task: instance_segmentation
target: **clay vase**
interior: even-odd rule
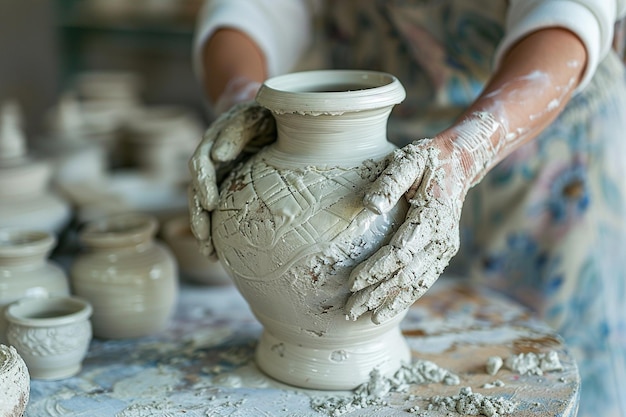
[[[47,112],[47,125],[48,131],[44,140],[40,140],[36,149],[53,166],[52,184],[62,191],[69,185],[77,183],[88,183],[92,184],[102,181],[107,173],[107,156],[104,143],[111,140],[107,137],[111,131],[89,126],[82,114],[80,101],[72,94],[66,93],[60,99],[57,105]]]
[[[155,106],[142,108],[127,122],[125,138],[127,147],[130,166],[139,168],[143,172],[165,182],[177,184],[188,184],[189,176],[188,161],[202,136],[202,127],[200,122],[193,112],[181,106]]]
[[[28,370],[24,361],[15,348],[0,344],[0,387],[2,387],[2,395],[0,398],[0,417],[19,417],[23,415],[29,400],[30,394],[30,380]]]
[[[93,307],[92,323],[94,336],[107,339],[136,338],[154,334],[162,330],[167,326],[175,308],[178,292],[177,264],[169,249],[154,239],[159,223],[153,216],[127,213],[108,217],[86,223],[83,229],[79,231],[79,240],[86,249],[77,255],[71,267],[70,277],[74,293],[90,302]]]
[[[69,203],[53,192],[49,187],[52,170],[50,165],[40,160],[35,160],[29,156],[26,147],[26,141],[21,130],[20,119],[15,104],[8,103],[3,106],[0,116],[0,227],[17,227],[28,228],[33,230],[38,229],[59,233],[69,222],[71,215],[71,209]]]
[[[0,229],[0,343],[7,343],[6,332],[7,324],[4,314],[4,310],[7,305],[25,297],[38,297],[65,296],[70,294],[69,282],[65,272],[57,265],[48,259],[48,256],[56,244],[56,238],[49,232],[14,229]]]
[[[386,123],[393,106],[404,99],[406,93],[397,78],[384,73],[357,71],[312,71],[279,76],[266,81],[257,95],[258,103],[272,111],[277,125],[277,141],[254,156],[237,169],[221,184],[219,205],[212,215],[212,235],[217,254],[264,329],[256,350],[257,365],[266,373],[283,382],[302,387],[320,389],[351,389],[368,380],[370,372],[377,367],[382,374],[389,375],[410,359],[410,352],[398,326],[404,313],[381,325],[374,325],[369,314],[354,321],[346,320],[344,305],[349,295],[348,278],[352,269],[386,243],[405,217],[408,205],[404,199],[389,213],[378,215],[364,208],[362,201],[366,189],[379,173],[378,162],[395,149],[386,137]]]
[[[180,277],[196,284],[221,286],[219,285],[232,285],[232,281],[218,260],[203,256],[199,249],[198,244],[191,231],[189,218],[186,214],[173,217],[164,221],[161,233],[164,241],[169,247],[176,258],[180,273]]]
[[[26,363],[31,378],[35,379],[56,380],[70,377],[77,374],[80,370],[92,337],[92,331],[89,319],[93,309],[88,302],[74,297],[54,297],[52,298],[25,298],[10,305],[4,313],[9,323],[7,335],[10,343],[15,347]]]

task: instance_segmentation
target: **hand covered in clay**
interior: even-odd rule
[[[364,202],[366,207],[377,213],[384,213],[393,207],[400,198],[406,197],[410,205],[406,218],[390,241],[352,271],[350,278],[351,295],[345,307],[347,317],[354,320],[371,310],[373,323],[381,323],[393,317],[407,308],[430,288],[459,249],[459,224],[463,202],[468,189],[482,177],[487,161],[494,158],[496,151],[490,139],[500,125],[492,118],[477,114],[470,119],[432,139],[419,140],[395,151],[387,160],[387,166],[365,195]]]
[[[241,79],[236,79],[233,85],[229,85],[220,99],[216,102],[216,109],[229,107],[209,126],[189,162],[192,180],[189,189],[189,206],[191,230],[200,244],[201,252],[206,256],[212,255],[214,250],[211,240],[210,212],[217,206],[219,195],[218,185],[225,173],[229,172],[232,167],[247,156],[257,151],[265,145],[274,141],[276,136],[275,123],[270,111],[258,105],[253,99],[260,84],[252,82],[241,84]]]

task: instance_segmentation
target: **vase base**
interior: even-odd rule
[[[410,362],[411,352],[398,326],[366,343],[346,343],[340,346],[335,343],[328,343],[328,347],[320,347],[318,342],[315,347],[305,346],[301,343],[294,343],[277,337],[264,330],[256,350],[256,361],[260,369],[268,375],[282,382],[303,388],[327,390],[351,390],[368,381],[373,370],[378,369],[382,375],[391,376],[405,363]]]
[[[76,364],[70,365],[60,368],[29,368],[31,378],[35,379],[44,380],[50,380],[50,381],[63,379],[71,377],[79,373],[82,369],[81,362]]]

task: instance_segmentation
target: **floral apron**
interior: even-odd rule
[[[590,85],[573,99],[558,119],[535,140],[521,148],[494,168],[467,195],[461,222],[461,249],[449,269],[500,290],[527,305],[561,334],[577,360],[583,382],[579,416],[626,416],[626,81],[622,63],[616,55],[610,55],[600,65]],[[407,90],[407,99],[393,111],[389,137],[401,146],[415,139],[432,136],[447,126],[479,93],[490,73],[495,48],[502,37],[506,0],[336,0],[327,2],[325,24],[327,65],[336,68],[359,68],[385,71],[397,75]]]

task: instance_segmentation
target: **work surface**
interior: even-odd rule
[[[267,377],[256,368],[253,357],[255,344],[262,329],[234,287],[206,287],[183,284],[177,313],[168,330],[157,336],[135,340],[105,341],[93,340],[81,372],[73,378],[55,382],[32,380],[31,397],[26,413],[27,417],[66,416],[323,416],[331,412],[315,410],[312,404],[327,396],[350,398],[354,393],[302,390],[281,384]],[[378,404],[346,411],[339,408],[335,412],[344,416],[455,416],[457,412],[427,409],[434,396],[455,396],[464,386],[490,397],[502,397],[517,403],[513,416],[576,416],[580,384],[576,365],[559,338],[544,325],[532,319],[526,311],[510,300],[487,290],[463,286],[453,280],[441,280],[413,306],[401,326],[415,358],[432,361],[460,376],[460,385],[450,386],[437,383],[409,386],[407,392],[391,392]],[[503,368],[493,377],[484,370],[487,358],[494,355],[504,358],[524,352],[547,352],[553,350],[558,354],[564,370],[537,375],[522,375]],[[483,387],[497,380],[502,381],[503,386],[488,388]]]

